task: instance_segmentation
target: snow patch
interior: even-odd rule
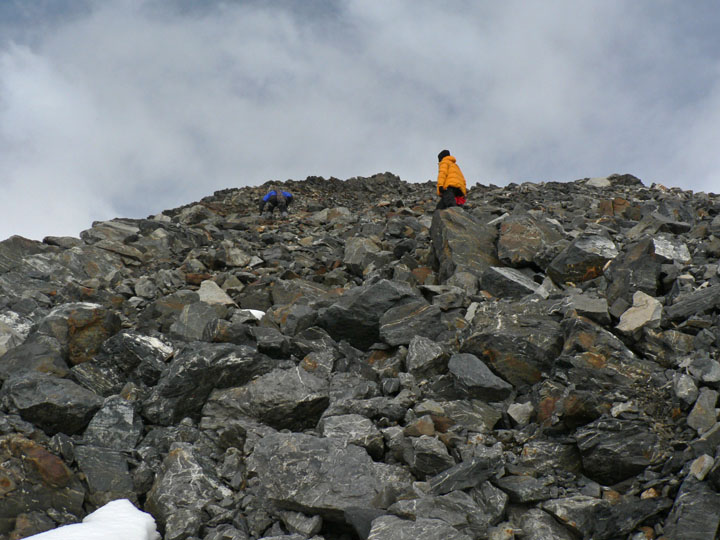
[[[85,517],[81,523],[64,526],[27,538],[34,540],[160,540],[160,536],[157,531],[154,518],[149,514],[139,510],[127,499],[119,499],[108,503]]]

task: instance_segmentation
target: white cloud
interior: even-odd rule
[[[501,184],[526,180],[562,180],[631,171],[646,181],[711,191],[719,163],[715,155],[720,79],[701,35],[684,42],[689,18],[677,28],[678,9],[674,4],[651,2],[518,2],[489,3],[424,1],[316,3],[219,2],[184,11],[161,1],[113,0],[94,3],[53,25],[26,45],[20,41],[0,52],[0,186],[2,190],[0,238],[16,233],[31,237],[78,233],[96,219],[140,217],[196,200],[217,189],[315,175],[346,177],[389,170],[412,182],[434,178],[437,151],[450,147],[470,181]]]

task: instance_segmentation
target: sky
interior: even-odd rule
[[[438,151],[449,148],[471,185],[574,180],[620,173],[632,173],[649,186],[654,183],[695,191],[720,192],[720,13],[714,0],[583,0],[434,1],[430,0],[2,0],[0,12],[0,240],[16,234],[40,241],[45,236],[77,236],[95,221],[120,217],[141,218],[199,200],[217,190],[314,175],[344,179],[389,171],[412,183],[436,179]]]

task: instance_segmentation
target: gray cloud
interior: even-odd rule
[[[0,185],[3,189],[1,237],[77,234],[94,220],[123,216],[140,217],[198,199],[217,189],[313,175],[347,177],[389,170],[412,182],[434,178],[438,150],[450,147],[471,182],[503,184],[513,181],[565,180],[630,171],[646,181],[712,192],[720,165],[716,155],[720,97],[715,10],[707,1],[686,8],[670,2],[451,2],[441,5],[430,1],[258,2],[172,3],[145,0],[77,1],[52,10],[13,11],[0,14],[14,22],[12,37],[0,50]]]

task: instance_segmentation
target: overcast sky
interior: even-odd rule
[[[647,186],[656,183],[697,191],[720,192],[720,12],[715,1],[611,0],[507,0],[501,1],[367,0],[208,1],[178,0],[2,0],[0,12],[0,239],[16,234],[39,240],[48,235],[77,235],[94,221],[122,217],[143,217],[199,199],[219,189],[318,175],[346,178],[390,171],[411,183],[436,178],[438,152],[446,147],[456,156],[470,184],[559,181],[621,173],[636,174]]]

